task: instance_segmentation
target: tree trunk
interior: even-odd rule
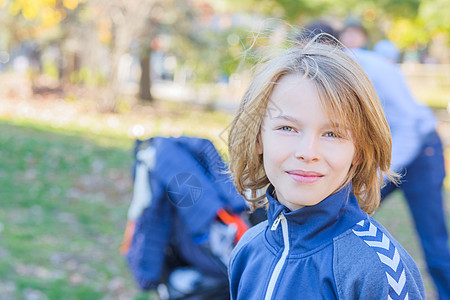
[[[151,51],[147,51],[140,56],[141,74],[140,81],[139,94],[139,98],[143,100],[153,101],[153,98],[151,94],[151,91],[150,62]]]

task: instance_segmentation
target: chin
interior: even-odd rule
[[[305,206],[311,206],[315,205],[319,203],[324,199],[326,198],[326,195],[317,195],[317,193],[310,193],[309,191],[301,190],[296,192],[296,193],[291,195],[290,199],[294,200],[290,203],[294,203],[298,205]]]
[[[322,201],[320,200],[316,200],[318,201],[308,201],[304,202],[305,203],[301,205],[303,206],[312,206],[316,205]]]
[[[290,204],[293,205],[301,207],[308,206],[313,206],[321,202],[324,199],[298,199],[298,197],[296,198],[292,198],[296,200],[294,201],[289,201]]]

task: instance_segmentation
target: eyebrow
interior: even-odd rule
[[[272,119],[281,119],[295,123],[302,123],[299,120],[294,117],[287,115],[279,115],[277,116],[276,116]]]
[[[292,116],[286,115],[279,115],[272,118],[275,119],[280,119],[284,120],[298,124],[302,124],[302,122],[298,119]],[[330,119],[329,122],[327,124],[323,124],[324,127],[331,126],[332,126],[333,123]],[[341,127],[341,124],[339,123],[335,123],[336,127],[339,128]]]

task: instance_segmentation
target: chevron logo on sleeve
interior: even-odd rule
[[[389,289],[388,300],[404,299],[408,299],[408,295],[406,285],[406,279],[405,270],[398,251],[388,237],[378,228],[368,220],[359,221],[352,231],[356,235],[363,239],[365,243],[375,250],[380,260],[384,266],[388,283],[390,287]]]

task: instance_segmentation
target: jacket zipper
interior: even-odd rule
[[[277,263],[271,276],[265,296],[265,300],[268,300],[272,298],[273,293],[275,285],[279,277],[282,268],[286,260],[289,250],[289,242],[288,227],[286,219],[282,211],[272,225],[271,230],[274,231],[278,228],[279,224],[281,223],[282,234],[283,236],[284,247],[281,258]]]

